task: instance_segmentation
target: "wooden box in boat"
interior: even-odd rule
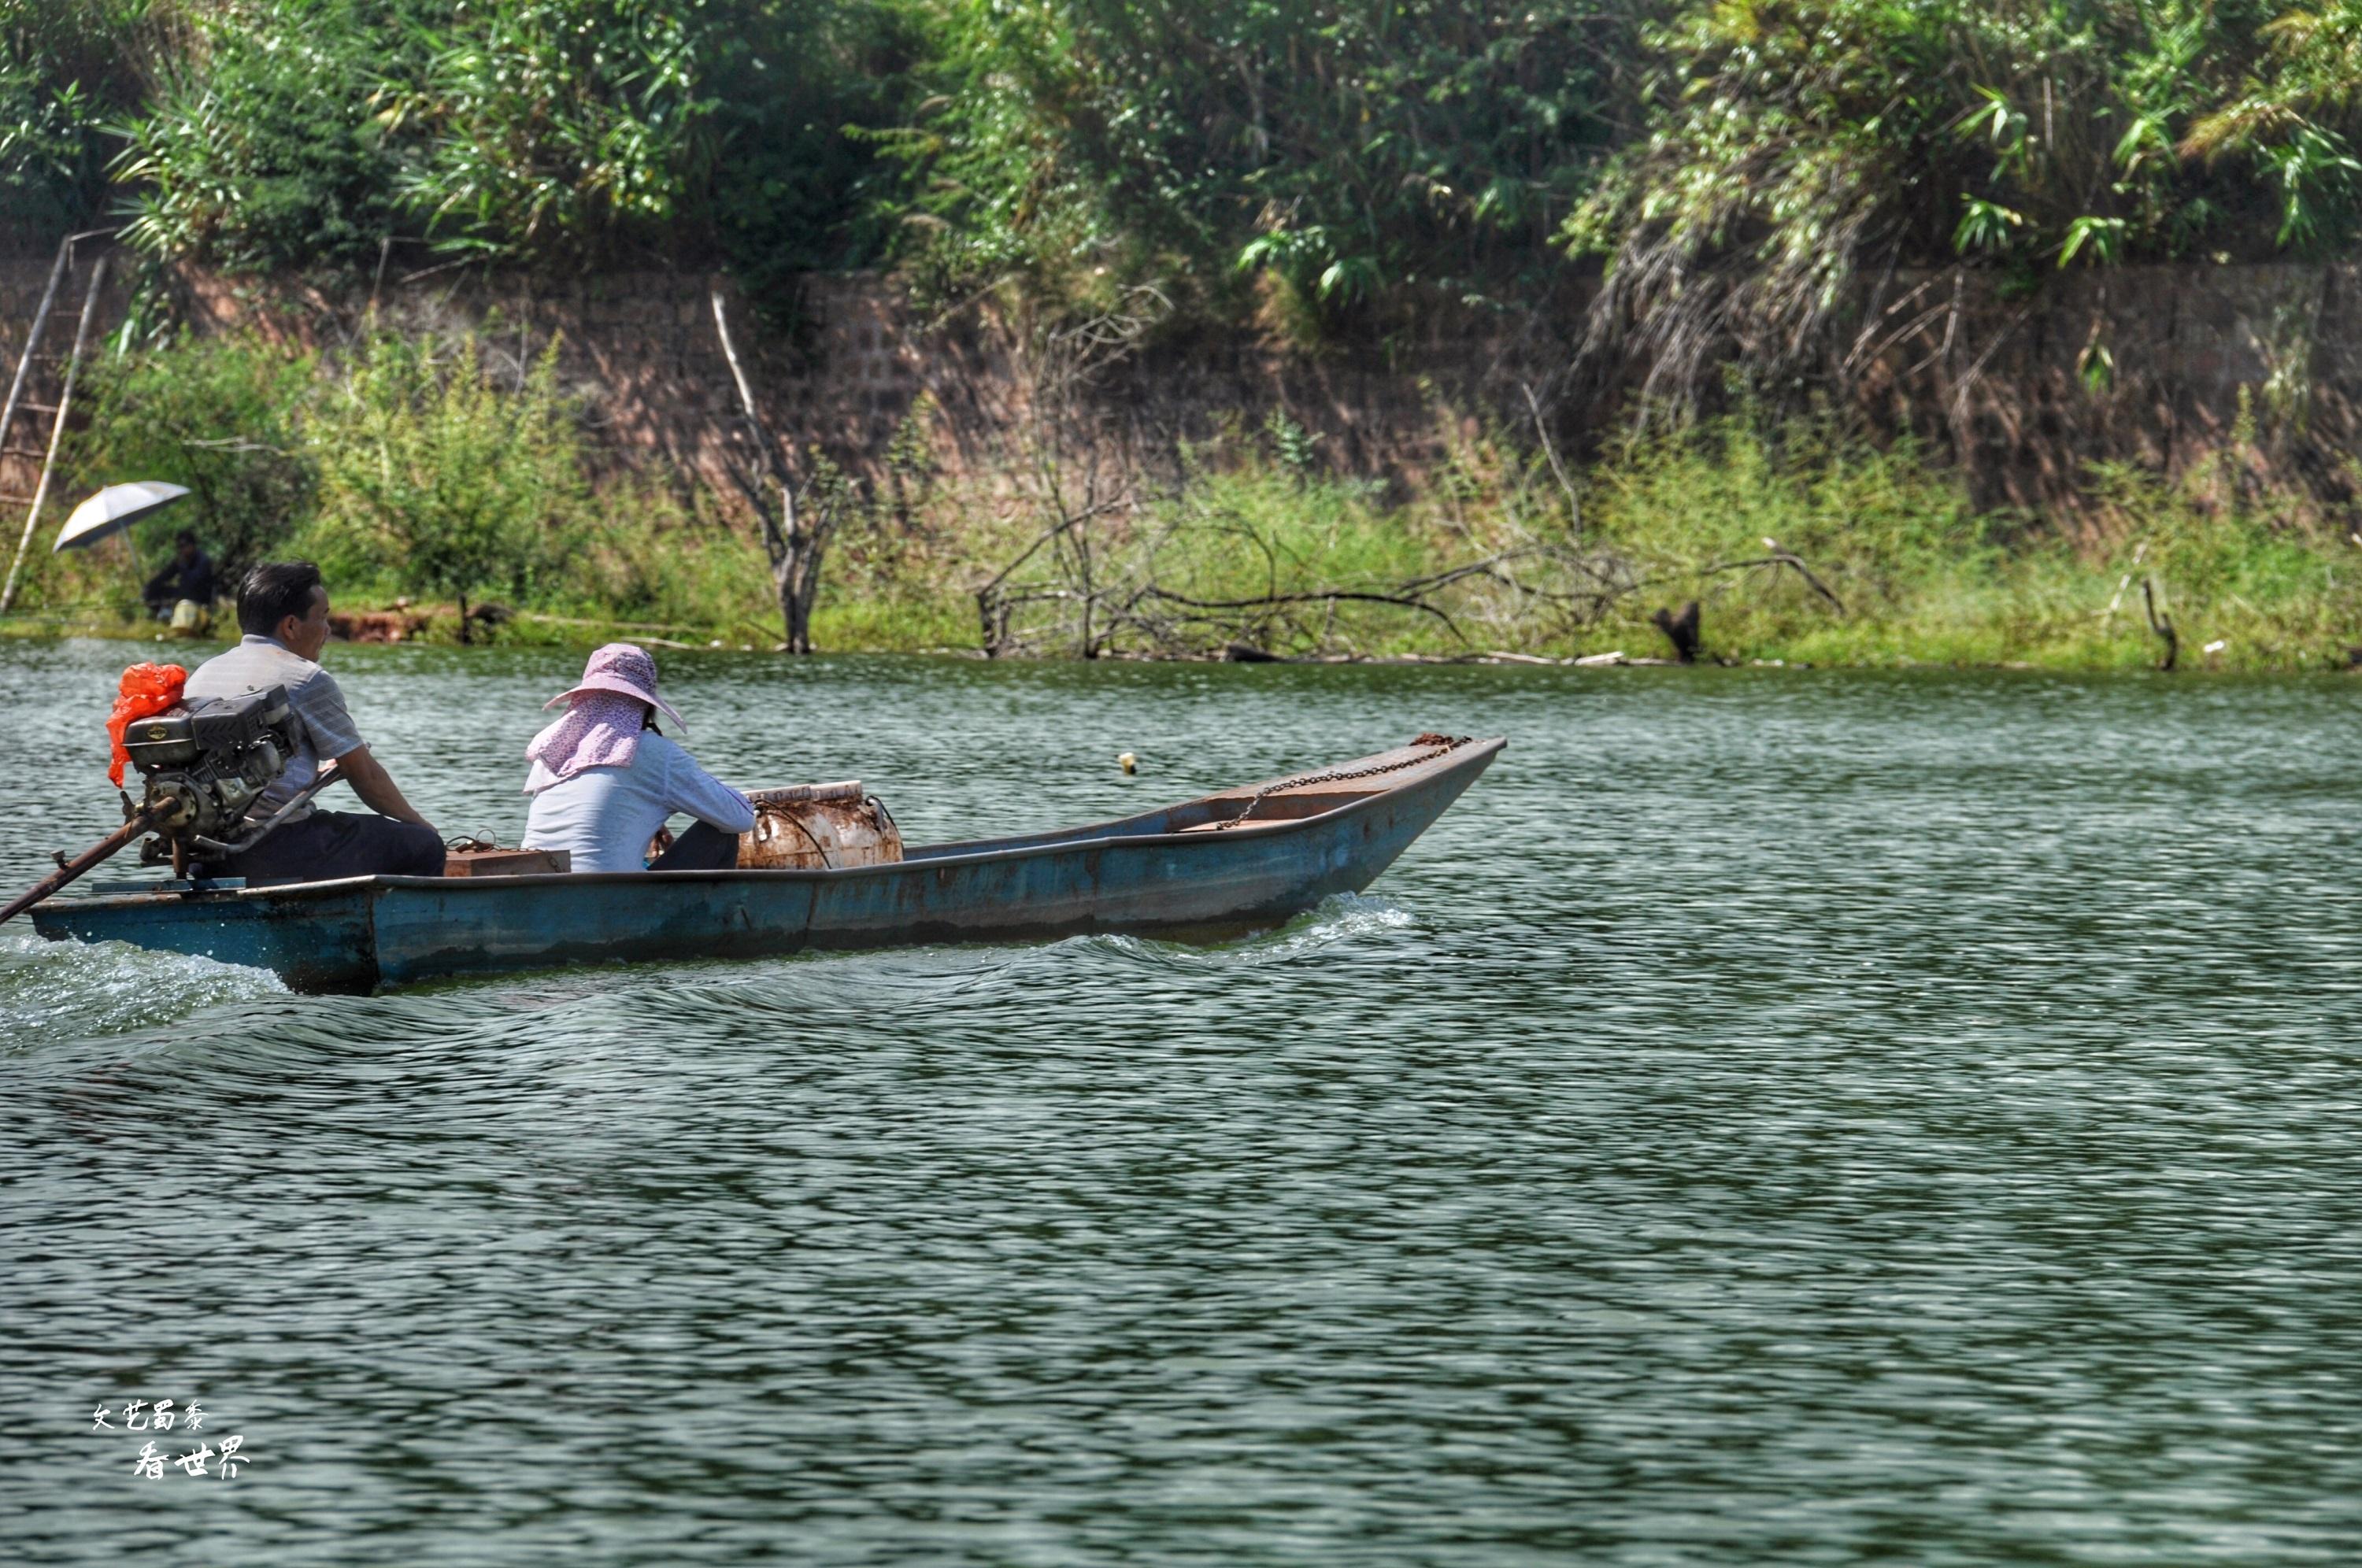
[[[447,851],[444,876],[468,878],[502,877],[566,872],[570,870],[570,851],[563,850],[490,847],[456,849]]]

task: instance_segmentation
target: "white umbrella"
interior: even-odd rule
[[[127,528],[133,523],[174,502],[190,492],[186,487],[160,481],[137,481],[108,486],[83,502],[67,519],[53,546],[52,554],[88,546]]]

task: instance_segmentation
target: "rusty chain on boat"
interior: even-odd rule
[[[1432,748],[1422,755],[1361,768],[1339,769],[1286,778],[1261,787],[1234,817],[1215,825],[1215,832],[1242,824],[1266,796],[1287,790],[1382,775],[1429,763],[1471,742],[1472,737],[1427,733],[1415,737],[1409,745]]]

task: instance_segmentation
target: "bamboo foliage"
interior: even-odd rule
[[[2318,14],[2283,6],[2219,7],[2184,0],[1943,0],[1906,6],[1860,0],[1723,0],[1686,6],[1644,35],[1657,64],[1642,91],[1649,132],[1623,147],[1562,235],[1573,252],[1606,259],[1609,287],[1589,348],[1647,361],[1651,390],[1692,400],[1706,386],[1703,370],[1735,347],[1759,392],[1794,383],[1823,351],[1846,285],[1866,269],[1953,260],[2014,271],[2033,285],[2044,271],[2202,255],[2224,260],[2343,246],[2362,231],[2362,168],[2352,149],[2362,84],[2362,7],[2348,0]]]
[[[1012,281],[1085,315],[1153,280],[1189,309],[1264,310],[1314,330],[1387,297],[1534,306],[1576,260],[1610,265],[1602,347],[1644,350],[1668,384],[1694,389],[1715,344],[1739,346],[1766,385],[1795,371],[1852,278],[1868,268],[1954,260],[2022,275],[2151,259],[2334,252],[2362,236],[2362,0],[1531,0],[1515,6],[1424,0],[0,0],[0,215],[49,231],[131,202],[134,237],[154,253],[255,268],[370,268],[403,241],[504,262],[725,261],[764,298],[786,293],[796,271],[893,261],[947,302]]]

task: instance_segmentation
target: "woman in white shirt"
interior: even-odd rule
[[[533,797],[524,847],[569,850],[575,872],[724,868],[735,865],[737,834],[752,828],[756,816],[747,799],[706,773],[684,749],[656,730],[654,711],[659,708],[686,732],[679,713],[657,694],[655,661],[647,652],[632,644],[610,644],[590,655],[581,681],[544,706],[569,703],[568,713],[537,735],[525,752],[533,766],[524,790]],[[699,820],[652,867],[643,865],[650,840],[677,812]]]

